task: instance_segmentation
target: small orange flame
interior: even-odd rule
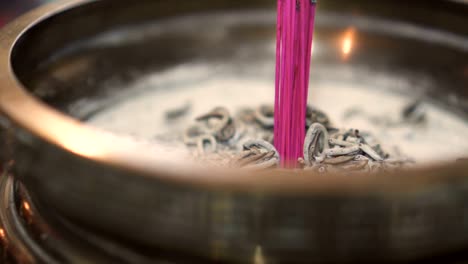
[[[4,241],[6,237],[5,232],[3,228],[0,228],[0,240]]]
[[[352,39],[348,37],[344,39],[343,44],[342,51],[344,55],[349,55],[351,53],[352,47]]]
[[[24,201],[23,204],[23,208],[26,210],[24,211],[30,212],[31,210],[31,208],[28,202]]]
[[[0,228],[0,244],[4,249],[8,246],[8,242],[6,234],[4,229],[2,228]]]
[[[342,58],[345,60],[347,60],[351,54],[353,50],[355,42],[355,36],[356,32],[354,28],[348,28],[345,32],[342,41],[342,49],[341,47],[342,54]]]

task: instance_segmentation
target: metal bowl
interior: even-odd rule
[[[286,171],[252,174],[235,171],[176,170],[138,153],[129,153],[124,145],[112,142],[80,122],[87,116],[74,113],[69,106],[84,98],[101,98],[115,91],[104,84],[110,80],[131,83],[145,74],[163,70],[192,60],[217,61],[234,59],[232,53],[239,45],[273,38],[275,23],[235,27],[219,39],[210,38],[210,28],[193,28],[195,33],[148,35],[147,25],[163,25],[163,21],[219,13],[232,17],[244,13],[268,15],[274,13],[275,0],[200,0],[196,1],[144,0],[137,1],[115,0],[111,1],[68,1],[48,4],[28,13],[2,29],[0,33],[0,96],[3,160],[14,160],[13,171],[40,203],[75,222],[112,237],[151,249],[170,250],[206,259],[246,262],[259,261],[320,262],[387,261],[411,260],[453,252],[468,247],[467,195],[468,191],[468,164],[463,162],[413,169],[389,175],[330,176],[325,178],[305,173],[294,175]],[[466,4],[449,1],[348,1],[328,0],[320,3],[318,33],[330,46],[336,33],[352,25],[362,33],[359,42],[364,51],[345,64],[349,68],[365,66],[400,75],[422,88],[418,92],[466,118],[468,112],[468,79],[467,75],[468,41],[466,29],[468,8]],[[342,59],[333,52],[315,60],[315,65],[343,65]],[[99,37],[112,33],[125,41],[98,42]]]

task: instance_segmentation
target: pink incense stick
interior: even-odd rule
[[[310,73],[311,52],[316,8],[316,0],[278,0],[277,33],[276,60],[275,97],[275,105],[274,144],[280,155],[281,159],[281,165],[284,167],[291,167],[296,165],[298,158],[303,156],[303,147],[305,135],[307,102]]]

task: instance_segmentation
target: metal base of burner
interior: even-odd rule
[[[0,263],[10,264],[23,263],[45,263],[49,264],[70,263],[190,263],[208,263],[201,259],[173,252],[165,252],[161,250],[136,249],[137,245],[130,246],[122,242],[118,242],[106,237],[87,230],[52,212],[31,199],[24,186],[10,175],[4,174],[0,180],[0,205],[0,238],[3,245],[0,249]]]
[[[142,248],[137,245],[129,245],[123,241],[119,241],[79,226],[40,205],[37,201],[33,201],[24,186],[10,175],[3,174],[0,179],[0,232],[1,245],[0,252],[0,263],[8,264],[29,263],[45,263],[49,264],[70,263],[201,263],[209,263],[209,261],[197,257],[184,255],[179,252],[170,252],[153,249]],[[426,264],[435,263],[468,263],[468,252],[460,251],[452,254],[418,261],[412,263],[422,263]],[[255,259],[251,263],[266,263]],[[382,259],[382,263],[389,263]]]

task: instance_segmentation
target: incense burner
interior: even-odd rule
[[[269,55],[261,44],[273,39],[275,2],[263,0],[200,0],[196,1],[148,0],[136,1],[115,0],[111,1],[68,1],[48,4],[23,16],[0,31],[0,96],[2,147],[1,157],[16,179],[23,182],[38,206],[118,241],[157,250],[177,252],[202,259],[246,262],[307,261],[341,262],[385,260],[389,261],[412,260],[450,253],[468,246],[467,220],[468,163],[462,158],[458,161],[430,164],[392,174],[318,177],[312,173],[293,175],[288,171],[250,173],[233,170],[208,170],[178,167],[163,159],[164,153],[156,157],[147,154],[91,128],[83,123],[109,104],[99,104],[95,107],[82,107],[130,90],[135,81],[151,72],[160,72],[199,60],[216,68],[224,62],[239,70]],[[396,1],[348,1],[328,0],[318,4],[317,36],[326,48],[314,58],[313,65],[321,65],[312,75],[312,84],[323,79],[342,79],[347,83],[362,83],[370,74],[386,83],[387,74],[393,74],[392,84],[402,80],[412,85],[398,88],[400,92],[426,98],[467,120],[468,98],[466,15],[468,5],[453,1],[411,1],[403,6]],[[339,42],[340,31],[359,35],[357,44],[361,52],[353,53],[350,41]],[[214,20],[231,24],[228,31],[217,31],[210,28]],[[210,18],[200,24],[190,22],[205,17]],[[238,15],[244,18],[250,23],[239,23]]]

